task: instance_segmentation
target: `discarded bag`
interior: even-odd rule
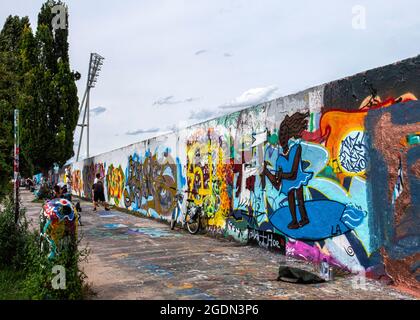
[[[322,283],[326,280],[313,273],[308,271],[288,266],[279,266],[279,273],[277,281],[282,281],[291,283],[306,284],[311,284]]]

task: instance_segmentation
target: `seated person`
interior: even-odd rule
[[[62,198],[63,198],[69,201],[72,201],[72,196],[68,189],[67,185],[64,185],[62,188],[61,192],[62,196]]]
[[[62,194],[60,186],[56,185],[55,185],[53,189],[53,199],[60,198],[62,198]]]

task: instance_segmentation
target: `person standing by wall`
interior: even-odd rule
[[[93,203],[94,207],[93,211],[96,211],[99,204],[102,204],[105,208],[106,211],[109,211],[109,204],[105,201],[104,188],[104,184],[102,179],[100,175],[100,173],[97,173],[94,181],[93,188]]]

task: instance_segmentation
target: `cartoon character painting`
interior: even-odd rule
[[[279,155],[275,167],[275,175],[267,167],[267,162],[264,163],[263,175],[267,177],[276,189],[288,197],[289,208],[292,220],[288,225],[288,229],[297,229],[306,225],[310,222],[307,213],[304,202],[303,187],[307,185],[309,181],[313,176],[313,172],[306,172],[302,167],[302,149],[300,140],[302,133],[307,127],[309,113],[295,113],[294,115],[285,117],[279,128],[279,143],[282,149],[282,154]],[[299,222],[297,218],[296,203],[296,199],[301,217]]]
[[[286,116],[280,125],[278,133],[278,148],[274,149],[278,152],[277,160],[265,161],[261,175],[262,187],[266,189],[266,183],[271,183],[272,187],[283,195],[287,196],[287,200],[279,206],[275,203],[270,203],[273,199],[268,200],[271,207],[275,204],[278,208],[268,215],[272,227],[282,234],[294,239],[317,241],[341,235],[354,229],[361,224],[366,214],[360,207],[351,203],[337,201],[332,197],[310,198],[304,199],[304,188],[310,188],[312,179],[316,179],[315,173],[306,169],[304,155],[311,147],[311,143],[302,140],[302,136],[307,129],[308,124],[309,112],[303,113],[297,112],[290,116]],[[291,216],[291,220],[287,217]]]

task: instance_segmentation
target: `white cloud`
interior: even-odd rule
[[[160,129],[158,128],[153,128],[149,129],[139,129],[134,131],[130,131],[126,132],[126,135],[138,135],[148,133],[156,133],[160,131]]]
[[[239,96],[233,99],[229,102],[222,105],[215,109],[204,108],[197,110],[191,110],[189,118],[191,120],[202,121],[212,119],[237,110],[241,108],[245,108],[250,106],[254,106],[262,103],[279,97],[280,95],[278,88],[275,86],[270,86],[266,87],[249,89]]]
[[[206,51],[208,50],[198,50],[200,51],[196,51],[195,54],[196,55],[200,55],[208,52]]]
[[[196,111],[197,110],[192,110],[190,114],[189,119],[202,121],[203,120],[207,120],[218,116],[220,112],[219,112],[216,110],[204,109],[203,109]]]
[[[218,107],[221,109],[236,109],[245,107],[254,106],[273,99],[280,97],[279,89],[275,86],[270,86],[266,87],[249,89],[242,94],[236,98],[225,104]]]
[[[158,101],[153,102],[153,105],[171,105],[185,103],[190,103],[200,99],[195,97],[190,97],[185,99],[179,100],[175,100],[173,95],[172,95],[156,100]]]

